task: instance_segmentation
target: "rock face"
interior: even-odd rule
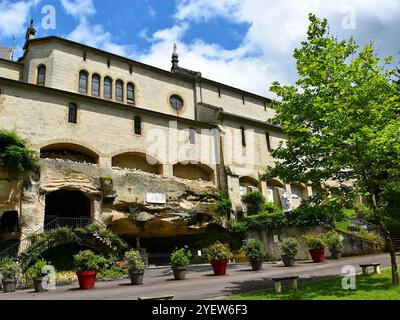
[[[195,235],[222,230],[215,218],[216,204],[218,197],[217,190],[212,184],[201,181],[193,181],[161,176],[136,170],[127,170],[115,169],[109,170],[101,169],[95,165],[61,160],[48,159],[40,161],[41,169],[40,178],[31,181],[24,186],[21,199],[16,197],[13,203],[16,207],[21,205],[21,229],[23,237],[44,227],[46,196],[51,193],[60,190],[78,191],[85,195],[90,201],[92,219],[105,224],[120,236],[131,237],[151,238],[155,237],[160,238],[184,235]],[[147,203],[147,196],[149,194],[160,194],[166,200],[158,203]],[[10,198],[19,182],[6,192]],[[8,196],[1,194],[4,199]]]

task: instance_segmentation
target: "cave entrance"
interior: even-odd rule
[[[60,227],[66,227],[74,229],[76,228],[83,227],[91,223],[91,217],[92,209],[91,200],[83,193],[79,191],[61,189],[57,191],[52,192],[46,195],[45,202],[45,231],[51,230]]]
[[[19,221],[18,212],[16,211],[7,211],[9,212],[4,212],[3,216],[1,217],[0,228],[1,233],[8,234],[16,233],[19,232]]]

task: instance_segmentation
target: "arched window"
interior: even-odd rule
[[[112,97],[112,79],[108,77],[107,76],[104,80],[104,98],[109,99],[113,98]]]
[[[69,110],[68,119],[69,123],[73,123],[76,124],[77,122],[77,105],[73,103],[70,103],[69,106]]]
[[[92,96],[100,97],[100,76],[98,74],[94,74],[92,78]]]
[[[243,127],[240,128],[241,130],[242,146],[245,147],[246,147],[246,135],[245,128]]]
[[[117,80],[116,83],[116,90],[115,94],[117,102],[118,101],[123,102],[124,93],[122,92],[124,91],[123,87],[124,85],[122,81],[121,80]]]
[[[134,95],[134,87],[133,83],[128,83],[127,86],[127,103],[132,104],[134,104],[135,100]]]
[[[37,81],[37,85],[41,86],[45,86],[46,76],[46,66],[42,65],[38,67]]]
[[[82,70],[79,74],[79,92],[82,93],[87,94],[88,92],[88,74],[87,72]]]
[[[190,144],[196,144],[196,132],[194,128],[189,128],[189,138]]]
[[[142,133],[142,121],[140,117],[139,116],[135,116],[134,119],[134,133],[137,135],[141,135]]]

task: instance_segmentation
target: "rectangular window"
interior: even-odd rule
[[[266,133],[266,140],[268,151],[272,151],[271,142],[271,138],[269,133]]]
[[[104,81],[104,98],[109,99],[113,98],[112,97],[112,83],[111,79],[107,78]]]
[[[77,105],[72,103],[69,106],[69,114],[68,118],[69,123],[73,123],[76,124],[77,122]]]

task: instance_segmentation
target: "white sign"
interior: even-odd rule
[[[202,256],[202,251],[200,250],[198,250],[198,255],[199,257]]]
[[[274,237],[274,243],[278,243],[279,241],[279,235],[274,235],[273,239]]]
[[[166,195],[161,193],[147,193],[146,196],[146,202],[152,204],[166,204],[167,200],[166,199]]]

